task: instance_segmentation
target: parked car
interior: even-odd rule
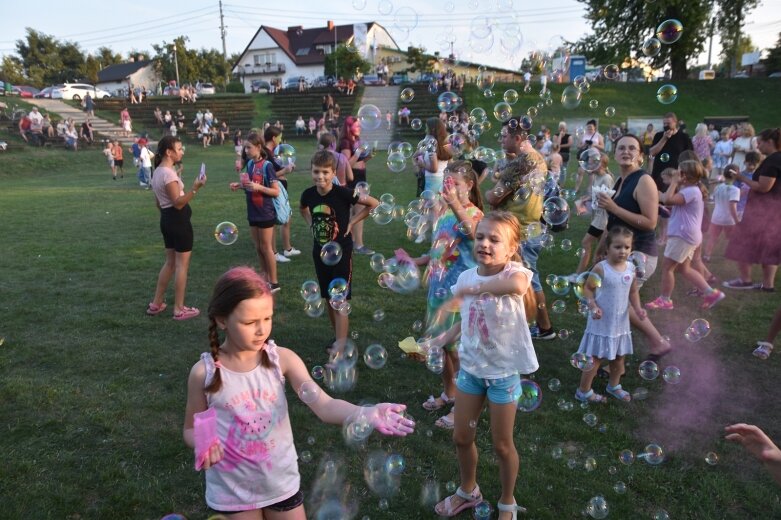
[[[362,84],[366,86],[384,86],[385,84],[384,80],[379,77],[378,75],[374,74],[365,74],[361,80]]]
[[[168,96],[179,96],[179,88],[178,86],[168,85],[170,86],[166,86],[163,90],[163,95]]]
[[[36,93],[33,97],[35,98],[39,98],[50,99],[53,88],[54,87],[50,86],[43,89]]]
[[[430,83],[437,80],[436,76],[432,74],[426,73],[418,75],[417,83]]]
[[[733,78],[740,79],[746,79],[750,78],[750,75],[744,71],[743,71],[736,73],[733,77]]]
[[[51,97],[53,99],[59,99],[74,100],[78,101],[84,98],[87,93],[89,93],[93,99],[106,99],[112,97],[109,92],[91,85],[82,83],[65,83],[53,87]]]
[[[306,88],[310,88],[312,85],[305,77],[301,76],[298,78],[291,78],[285,81],[283,89],[299,89],[299,80],[302,79],[304,80]]]
[[[768,78],[781,78],[781,72],[775,72],[768,75]]]
[[[329,87],[334,86],[336,82],[334,76],[317,76],[312,83],[312,87]]]
[[[198,94],[201,95],[214,95],[216,92],[214,85],[211,83],[202,83],[199,88],[198,90]]]
[[[393,85],[399,85],[410,82],[409,81],[408,76],[404,74],[397,73],[392,76],[390,80],[390,84]]]
[[[19,95],[23,98],[32,98],[40,91],[37,88],[29,86],[22,85],[14,86],[14,90],[19,92]]]
[[[263,80],[252,80],[250,88],[251,92],[258,93],[262,92],[266,93],[270,92],[271,88],[271,84],[267,81]]]

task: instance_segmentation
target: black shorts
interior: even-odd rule
[[[586,233],[596,238],[600,238],[604,231],[590,225]]]
[[[351,241],[349,244],[342,244],[342,258],[336,265],[330,266],[324,264],[320,257],[321,247],[316,244],[313,248],[312,252],[315,268],[317,278],[320,289],[321,296],[326,299],[330,299],[328,295],[328,289],[331,281],[338,278],[342,278],[346,280],[348,285],[346,299],[351,299],[351,292],[352,255],[353,245]]]
[[[267,221],[249,221],[249,225],[252,227],[257,227],[263,229],[271,228],[275,226],[277,221],[273,220],[269,220]]]
[[[283,512],[292,510],[302,505],[304,501],[303,493],[299,490],[291,497],[271,505],[265,507],[262,509],[269,509],[273,511]],[[214,510],[217,514],[226,515],[230,515],[240,512],[238,511],[226,512]]]
[[[353,169],[353,180],[346,185],[353,190],[359,182],[366,182],[367,177],[366,176],[366,169]]]
[[[188,204],[181,209],[177,209],[172,207],[161,209],[160,227],[166,249],[172,249],[180,253],[192,251],[193,243],[193,229],[191,223],[191,209]]]
[[[122,167],[123,167],[124,160],[122,159],[118,159],[120,160],[115,159],[114,161],[114,165],[121,168]]]

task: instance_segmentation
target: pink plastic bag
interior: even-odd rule
[[[206,411],[194,414],[194,431],[195,453],[195,467],[196,471],[201,470],[209,451],[214,444],[219,443],[217,435],[217,420],[216,411],[213,407],[206,410]]]

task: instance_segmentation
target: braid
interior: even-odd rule
[[[218,361],[220,341],[219,340],[216,321],[212,318],[210,321],[208,332],[211,354],[215,363]],[[219,391],[222,385],[219,367],[216,366],[214,376],[211,382],[205,389],[206,392],[211,393]]]

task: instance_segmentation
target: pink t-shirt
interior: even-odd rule
[[[161,209],[173,207],[174,201],[170,199],[166,187],[170,182],[177,182],[179,187],[179,196],[184,195],[184,185],[180,178],[172,168],[161,166],[155,169],[152,178],[152,188],[157,199]]]
[[[698,186],[685,186],[677,192],[685,198],[685,204],[673,206],[670,218],[668,224],[668,236],[676,236],[688,243],[696,246],[702,242],[702,233],[701,228],[704,209],[704,205],[702,193]]]

